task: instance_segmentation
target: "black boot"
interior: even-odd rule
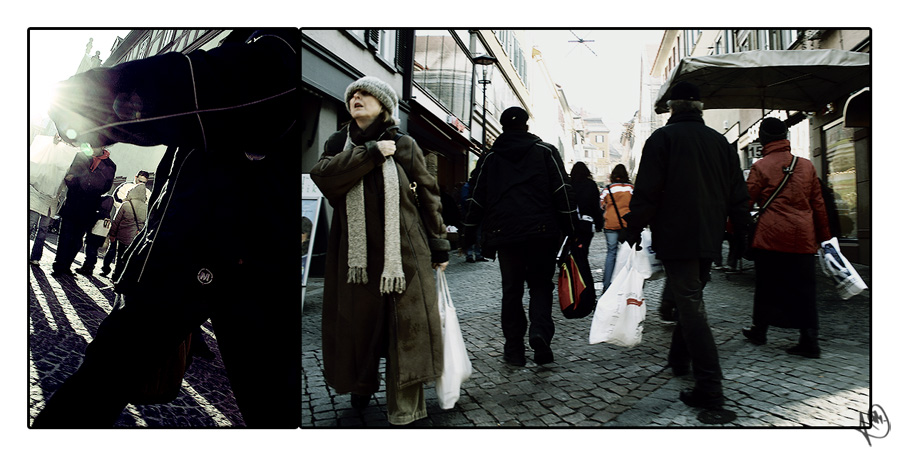
[[[752,344],[759,345],[765,345],[767,340],[766,336],[767,330],[767,326],[762,326],[752,325],[751,327],[742,329],[742,333]]]
[[[804,329],[800,329],[800,337],[798,345],[787,349],[786,352],[793,355],[797,355],[809,358],[820,358],[821,351],[818,344],[817,329],[806,328]]]
[[[355,409],[360,410],[365,409],[369,405],[372,395],[370,394],[359,394],[351,393],[351,406]]]

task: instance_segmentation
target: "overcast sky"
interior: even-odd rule
[[[571,106],[584,108],[592,115],[601,117],[608,122],[623,123],[630,120],[639,107],[640,84],[640,62],[641,54],[647,44],[659,45],[663,30],[535,30],[532,34],[555,82],[561,85]],[[585,43],[572,42],[581,38]]]

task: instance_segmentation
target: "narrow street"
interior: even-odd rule
[[[820,271],[818,277],[821,359],[808,359],[787,354],[785,349],[797,343],[797,331],[771,328],[765,346],[754,346],[741,335],[741,328],[750,324],[754,276],[751,262],[745,262],[742,274],[729,274],[715,269],[704,294],[708,316],[718,347],[725,380],[726,409],[736,413],[736,420],[724,425],[708,425],[698,420],[699,409],[690,408],[677,399],[679,391],[693,386],[691,376],[675,377],[665,365],[673,324],[662,323],[657,312],[664,280],[645,282],[647,310],[642,343],[629,349],[606,344],[588,345],[591,317],[568,321],[555,309],[556,335],[551,343],[556,362],[538,367],[528,351],[526,367],[511,367],[502,361],[503,339],[499,321],[500,285],[499,266],[492,262],[465,263],[465,257],[452,254],[446,274],[475,373],[463,386],[460,400],[452,410],[440,410],[433,388],[426,388],[426,401],[429,417],[416,423],[416,427],[741,427],[858,427],[861,413],[870,407],[870,289],[844,302]],[[351,407],[349,395],[338,395],[323,382],[320,332],[322,279],[310,278],[303,314],[303,427],[388,427],[383,386],[371,405],[359,413]],[[592,268],[602,267],[606,246],[595,237],[590,256]],[[864,267],[857,268],[871,288],[870,271]],[[595,270],[595,281],[602,278]]]

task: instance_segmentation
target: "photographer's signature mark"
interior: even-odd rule
[[[886,437],[890,430],[890,423],[888,418],[882,407],[878,405],[873,405],[867,417],[864,413],[860,412],[860,427],[858,430],[864,436],[871,448],[871,438],[881,439]]]

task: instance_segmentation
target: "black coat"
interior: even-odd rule
[[[576,227],[581,231],[601,231],[604,225],[603,212],[600,206],[600,192],[595,181],[587,179],[572,183],[575,203],[577,207],[577,211],[580,216],[588,216],[593,219],[593,223],[581,220]]]
[[[749,221],[748,193],[735,149],[722,135],[705,125],[700,113],[673,115],[665,126],[655,131],[645,143],[630,205],[630,213],[624,216],[630,233],[650,225],[654,250],[659,259],[688,259],[695,258],[712,259],[721,255],[721,246],[725,231],[726,217],[731,217],[735,227],[741,231]]]
[[[238,271],[255,273],[276,287],[291,283],[299,274],[299,262],[284,262],[283,258],[300,258],[300,237],[272,238],[287,227],[299,227],[299,212],[292,210],[301,196],[296,174],[300,168],[297,85],[300,79],[298,61],[299,33],[295,28],[261,32],[257,38],[184,54],[173,52],[77,74],[62,84],[63,102],[49,113],[61,133],[71,129],[81,134],[74,141],[101,145],[123,142],[145,146],[169,145],[158,167],[145,228],[129,247],[125,269],[117,268],[117,290],[157,293],[163,290],[202,293],[237,284]],[[204,285],[197,276],[204,269],[211,272],[212,282]]]
[[[466,239],[475,239],[475,231],[478,225],[482,224],[482,248],[486,256],[492,257],[497,247],[540,239],[558,239],[561,233],[569,235],[574,232],[575,216],[572,189],[557,149],[534,135],[525,131],[506,131],[498,137],[492,148],[479,162],[470,180],[471,194],[465,222]]]
[[[66,219],[80,221],[86,224],[92,223],[98,219],[98,210],[101,205],[101,196],[111,189],[115,176],[116,164],[109,158],[102,159],[96,168],[91,172],[90,167],[93,162],[92,157],[77,153],[68,171],[65,183],[67,188],[65,201],[58,215]]]

